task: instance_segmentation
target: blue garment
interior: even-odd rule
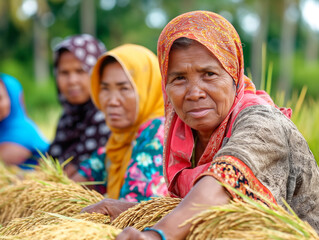
[[[0,144],[5,142],[9,142],[18,144],[28,149],[32,154],[30,158],[23,163],[26,164],[37,164],[36,158],[40,157],[39,156],[38,151],[42,153],[46,153],[49,146],[48,142],[42,134],[39,129],[35,124],[26,114],[23,101],[23,90],[21,85],[18,80],[13,77],[6,74],[0,74],[0,79],[4,84],[7,90],[9,98],[11,103],[9,116],[1,121],[0,122]]]

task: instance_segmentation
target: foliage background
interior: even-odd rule
[[[50,140],[53,136],[56,122],[61,111],[56,96],[56,90],[52,65],[52,50],[57,43],[67,36],[82,33],[89,33],[99,38],[109,50],[123,43],[136,43],[144,46],[156,53],[156,46],[158,37],[165,24],[173,18],[182,13],[194,10],[207,10],[216,12],[227,18],[235,27],[241,37],[245,59],[245,70],[247,75],[251,76],[257,87],[260,88],[262,79],[268,77],[272,82],[270,93],[278,105],[291,107],[295,110],[301,90],[305,85],[308,89],[301,108],[293,116],[293,120],[304,135],[318,160],[319,129],[316,124],[319,120],[318,94],[319,90],[319,0],[161,0],[9,0],[0,0],[0,50],[2,57],[0,64],[0,71],[12,75],[20,80],[24,88],[27,111],[41,128]]]

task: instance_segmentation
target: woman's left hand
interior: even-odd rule
[[[95,204],[86,207],[81,210],[82,214],[83,212],[94,213],[92,212],[99,213],[106,215],[109,215],[112,221],[119,215],[123,212],[127,210],[128,208],[132,207],[138,203],[136,203],[130,202],[112,199],[103,199],[103,200]]]
[[[136,229],[132,227],[126,227],[116,238],[116,240],[161,240],[161,237],[155,232],[149,231],[145,232],[141,232]]]

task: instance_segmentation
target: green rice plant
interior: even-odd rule
[[[39,153],[41,157],[38,161],[38,165],[28,165],[33,168],[34,168],[35,171],[27,172],[25,173],[24,178],[25,179],[35,179],[49,181],[56,182],[64,184],[69,184],[74,183],[73,181],[68,178],[65,174],[63,170],[65,165],[70,162],[72,158],[67,159],[66,161],[61,164],[59,163],[58,159],[55,159],[51,156],[44,156],[40,151]]]
[[[278,91],[272,98],[277,106],[283,107],[287,107],[292,109],[292,117],[291,119],[305,138],[319,166],[319,148],[316,146],[319,146],[319,127],[317,123],[319,122],[319,100],[315,100],[311,98],[307,98],[306,96],[308,88],[305,84],[300,92],[294,91],[290,99],[286,101],[286,93]],[[266,44],[263,44],[262,49],[262,64],[261,85],[260,89],[266,91],[270,96],[272,91],[272,82],[273,64],[271,61],[267,67],[266,59]],[[266,74],[266,67],[268,72]]]

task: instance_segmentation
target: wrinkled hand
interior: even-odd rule
[[[95,212],[96,213],[100,213],[105,215],[109,215],[112,221],[119,215],[123,212],[127,210],[128,208],[132,207],[138,203],[136,203],[128,202],[119,200],[111,199],[103,199],[103,200],[95,204],[86,207],[81,210],[81,213],[88,212],[86,213],[91,213]]]
[[[136,229],[132,227],[126,227],[116,238],[116,240],[159,240],[162,238],[155,232],[149,231],[145,232],[141,232]]]

